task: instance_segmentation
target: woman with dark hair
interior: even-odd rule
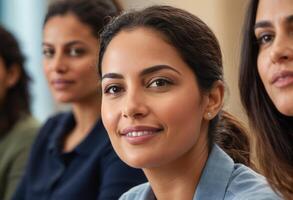
[[[21,52],[17,42],[13,35],[7,31],[4,27],[0,26],[0,199],[5,200],[11,199],[11,196],[15,190],[16,186],[23,173],[31,145],[34,139],[39,126],[37,120],[31,116],[30,107],[29,82],[30,79],[24,68],[24,57]]]
[[[128,166],[119,159],[112,147],[107,134],[100,119],[100,108],[101,96],[100,83],[96,75],[97,56],[99,49],[99,33],[110,17],[118,14],[120,10],[115,1],[109,0],[64,0],[54,2],[49,8],[45,20],[43,30],[43,62],[45,75],[52,93],[57,102],[71,104],[72,111],[60,113],[49,119],[41,129],[32,150],[27,170],[14,198],[16,200],[66,199],[75,200],[83,199],[116,200],[120,195],[131,187],[146,181],[145,177],[142,171]]]
[[[246,21],[244,25],[244,38],[242,46],[242,52],[240,69],[239,84],[240,92],[243,106],[246,110],[251,126],[255,131],[257,160],[261,172],[266,176],[268,181],[275,190],[279,192],[287,199],[293,199],[293,38],[292,34],[293,16],[293,5],[292,0],[283,0],[279,1],[267,0],[251,0],[247,12]]]
[[[220,48],[216,38],[207,25],[195,16],[183,10],[167,6],[153,6],[140,11],[135,11],[124,14],[116,18],[106,27],[101,35],[101,48],[99,56],[99,70],[102,82],[102,119],[115,150],[122,160],[131,166],[142,169],[150,182],[137,186],[126,193],[119,199],[140,200],[169,199],[192,199],[196,200],[209,199],[279,199],[277,195],[272,191],[263,177],[242,164],[236,163],[215,143],[215,134],[222,134],[225,130],[217,131],[219,118],[233,124],[233,118],[227,115],[220,118],[224,92],[222,58]],[[242,131],[237,128],[237,132],[227,130],[236,137]],[[228,126],[222,123],[221,128]],[[238,128],[238,123],[233,126]]]

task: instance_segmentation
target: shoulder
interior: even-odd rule
[[[149,183],[145,183],[134,187],[129,190],[120,197],[119,200],[148,200],[151,198],[148,198],[149,196],[153,194]]]
[[[47,119],[42,127],[42,128],[50,126],[59,124],[60,123],[73,114],[65,112],[60,112],[62,113],[58,113],[52,116]]]
[[[35,138],[39,129],[40,125],[38,121],[36,119],[29,115],[22,118],[17,122],[11,131],[8,135],[7,140],[7,142],[12,149],[15,149],[12,151],[21,151],[31,145]]]
[[[11,135],[15,136],[15,138],[18,138],[22,140],[25,139],[34,137],[40,126],[39,122],[33,117],[30,115],[23,117],[20,119],[18,121],[15,125],[11,131]]]
[[[34,152],[37,150],[45,148],[47,147],[50,140],[55,137],[55,134],[58,130],[59,129],[64,127],[64,123],[68,117],[70,113],[60,113],[48,118],[45,122],[40,128],[38,132],[37,136],[34,142],[32,149],[33,153]]]
[[[64,124],[66,120],[70,115],[70,113],[58,113],[48,118],[45,122],[41,127],[39,131],[38,138],[38,140],[45,137],[49,137],[53,131]]]
[[[276,200],[281,199],[270,187],[265,178],[251,169],[241,164],[235,164],[234,166],[234,170],[229,181],[230,182],[227,191],[226,196],[229,196],[234,197],[230,199],[245,200],[251,200],[255,199],[262,200]]]

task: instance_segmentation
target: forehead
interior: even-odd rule
[[[259,0],[259,2],[257,10],[256,21],[262,20],[266,20],[271,21],[280,20],[285,18],[288,16],[293,14],[293,1],[291,0]]]
[[[141,27],[129,30],[124,30],[120,32],[112,39],[107,48],[104,55],[102,63],[102,71],[103,73],[107,71],[112,70],[122,71],[127,69],[138,70],[151,66],[164,64],[172,66],[175,68],[188,68],[177,49],[169,43],[161,33],[155,30],[148,28]]]
[[[84,39],[84,40],[89,39],[96,39],[93,34],[92,30],[91,29],[88,25],[83,23],[73,14],[66,14],[64,15],[57,15],[50,18],[45,25],[44,28],[43,32],[44,40],[55,41],[60,41],[69,40],[77,38]]]

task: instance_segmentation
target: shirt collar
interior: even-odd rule
[[[92,153],[94,148],[95,149],[99,148],[101,149],[105,149],[106,146],[111,146],[110,140],[101,120],[97,120],[96,124],[94,126],[87,137],[78,145],[75,149],[76,152],[83,155],[87,155]]]
[[[196,189],[195,196],[194,194],[193,200],[212,199],[224,199],[225,193],[228,186],[229,180],[234,168],[234,162],[218,145],[214,145],[209,156],[205,166],[202,173],[199,183]],[[147,183],[146,188],[141,195],[141,199],[155,200],[155,196],[149,183]]]
[[[48,133],[50,134],[50,137],[48,147],[49,151],[57,153],[59,151],[61,140],[62,142],[62,136],[63,138],[65,134],[73,128],[75,124],[75,120],[73,115],[70,111],[69,113],[63,113],[58,116],[55,117],[57,122],[54,124],[52,125],[55,126],[52,133]]]
[[[93,147],[99,148],[103,148],[106,145],[111,145],[106,131],[101,121],[102,120],[97,120],[96,124],[93,127],[88,135],[73,151],[74,151],[79,154],[83,155],[87,155],[93,152]],[[60,154],[60,146],[62,141],[62,137],[64,137],[74,126],[76,122],[75,121],[74,116],[72,112],[68,112],[70,113],[65,113],[60,116],[61,117],[57,119],[56,127],[52,133],[51,134],[51,138],[50,138],[48,147],[49,151],[55,153]]]
[[[234,168],[234,163],[232,159],[218,146],[214,145],[201,176],[200,180],[195,193],[193,200],[199,200],[208,198],[211,199],[223,199],[225,195],[227,186],[228,186],[229,180]]]

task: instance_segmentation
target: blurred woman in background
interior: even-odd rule
[[[97,77],[96,65],[98,61],[99,43],[99,33],[110,17],[118,14],[121,10],[120,6],[116,1],[108,0],[64,0],[57,1],[50,5],[45,19],[43,31],[43,58],[44,70],[49,86],[56,101],[60,103],[69,103],[72,107],[72,111],[58,114],[48,120],[42,128],[32,150],[29,164],[25,175],[14,198],[16,200],[25,199],[29,200],[52,199],[68,199],[73,200],[84,199],[116,200],[120,195],[131,187],[146,181],[142,171],[128,166],[119,159],[112,147],[107,134],[100,119],[101,96],[100,83]]]
[[[239,84],[241,97],[242,102],[249,118],[250,124],[255,131],[256,141],[256,153],[261,172],[266,176],[268,181],[274,189],[282,194],[285,199],[293,199],[293,33],[293,4],[292,0],[252,0],[248,8],[246,20],[244,27],[244,38],[242,48],[242,56],[240,68]]]
[[[5,200],[10,200],[13,193],[24,171],[29,151],[38,129],[39,125],[36,119],[32,117],[30,110],[30,104],[29,83],[30,79],[24,68],[24,57],[15,38],[4,27],[0,26],[0,199]]]

